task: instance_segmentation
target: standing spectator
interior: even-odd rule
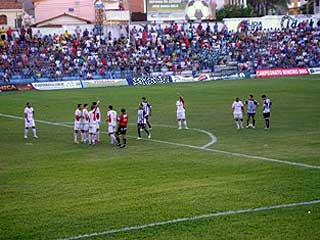
[[[8,41],[12,41],[13,39],[13,31],[11,27],[9,27],[7,31],[7,39]]]

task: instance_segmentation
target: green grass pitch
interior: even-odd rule
[[[212,213],[316,200],[320,199],[320,170],[201,150],[180,145],[203,146],[211,140],[206,134],[192,130],[181,130],[157,125],[176,126],[175,103],[180,92],[185,97],[189,127],[203,129],[212,133],[218,138],[217,143],[208,148],[313,165],[320,166],[320,82],[319,75],[299,78],[263,79],[209,82],[136,87],[102,88],[77,90],[13,92],[0,94],[0,113],[23,117],[23,109],[26,102],[30,100],[36,111],[36,119],[54,122],[72,122],[76,103],[89,103],[99,98],[104,119],[107,106],[112,103],[118,112],[123,106],[129,114],[128,146],[123,150],[110,145],[107,135],[101,134],[102,143],[96,146],[74,145],[72,128],[37,123],[39,139],[23,139],[24,120],[0,117],[0,239],[57,239],[145,224]],[[199,240],[226,239],[320,239],[320,203],[310,205],[215,217],[93,237],[87,239],[164,239]],[[235,97],[246,98],[251,93],[261,103],[260,94],[267,94],[273,102],[270,131],[263,130],[263,120],[259,109],[256,129],[236,130],[231,111],[231,105]],[[153,105],[153,114],[150,122],[155,125],[152,131],[152,139],[170,142],[178,145],[157,142],[136,140],[136,108],[142,96],[146,96]],[[106,131],[106,125],[102,124],[101,129]]]

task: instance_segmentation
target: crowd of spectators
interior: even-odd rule
[[[78,27],[72,34],[67,31],[62,34],[44,35],[39,31],[34,33],[31,28],[26,29],[22,27],[19,32],[15,32],[10,28],[6,30],[0,29],[0,73],[2,80],[8,82],[13,77],[24,79],[44,79],[57,80],[75,78],[79,79],[108,78],[124,78],[130,76],[145,76],[156,72],[160,73],[169,72],[173,74],[180,74],[185,71],[192,71],[193,76],[202,71],[214,72],[216,64],[237,64],[240,72],[248,70],[253,72],[257,69],[272,68],[311,67],[320,67],[320,24],[312,24],[306,23],[300,24],[298,28],[285,30],[275,29],[262,30],[262,29],[251,30],[244,28],[237,31],[229,31],[225,28],[219,30],[217,23],[213,26],[206,24],[181,24],[173,23],[167,26],[153,25],[143,28],[134,27],[126,30],[120,37],[114,38],[110,32],[106,35],[100,36],[86,29],[82,32]]]

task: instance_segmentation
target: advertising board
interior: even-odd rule
[[[46,82],[38,82],[32,83],[32,86],[37,90],[50,90],[69,89],[77,89],[82,88],[82,85],[80,80],[76,80],[78,81],[64,81]]]

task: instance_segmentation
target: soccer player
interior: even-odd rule
[[[249,95],[249,97],[245,102],[246,107],[247,105],[247,124],[246,128],[249,128],[250,126],[250,118],[252,118],[252,128],[255,128],[255,123],[256,123],[255,119],[256,109],[259,105],[259,104],[253,97],[253,95]]]
[[[151,130],[152,130],[151,124],[150,124],[149,120],[149,116],[151,116],[151,113],[152,107],[148,102],[146,98],[147,97],[142,97],[142,101],[141,103],[143,107],[143,109],[145,113],[146,123],[150,131]]]
[[[137,126],[138,137],[137,140],[141,140],[141,131],[144,130],[147,134],[149,139],[151,138],[151,134],[146,128],[147,119],[146,118],[146,113],[145,113],[143,104],[140,104],[138,109]]]
[[[114,144],[112,143],[117,142],[115,134],[116,133],[117,117],[117,112],[114,110],[112,105],[109,105],[108,108],[107,117],[106,121],[108,124],[108,135],[110,136],[111,144]]]
[[[31,128],[32,128],[33,137],[35,138],[39,138],[38,137],[36,133],[36,130],[34,117],[35,113],[33,108],[31,104],[32,103],[27,102],[24,110],[25,126],[24,135],[24,139],[27,139],[28,137],[28,129]]]
[[[118,117],[117,122],[118,120],[118,127],[116,135],[117,145],[118,146],[121,148],[127,147],[126,146],[126,136],[128,120],[128,115],[127,117],[126,111],[125,109],[121,109],[121,113]],[[119,135],[122,135],[123,144],[121,144],[120,140]]]
[[[233,113],[234,118],[236,123],[237,129],[243,128],[243,112],[244,106],[242,102],[242,100],[241,102],[238,96],[233,103],[232,105]]]
[[[100,109],[98,106],[96,109],[96,120],[97,118],[96,126],[97,124],[96,129],[96,139],[99,144],[100,141],[100,131],[99,133],[100,124],[101,116]],[[93,102],[92,105],[95,107],[97,104],[97,102]]]
[[[97,108],[99,105],[99,100],[96,104],[91,106],[91,111],[89,113],[89,144],[96,144],[97,123],[97,115],[96,110],[97,112]]]
[[[183,97],[181,95],[176,103],[177,123],[178,121],[178,129],[181,129],[182,121],[184,124],[184,128],[188,130],[187,123],[185,115],[185,101]]]
[[[265,122],[265,129],[269,129],[270,127],[270,117],[272,102],[266,95],[262,95],[261,98],[262,96],[263,104],[263,115]]]
[[[83,122],[82,129],[83,135],[83,139],[82,139],[84,143],[88,143],[89,137],[89,119],[88,104],[84,104],[83,107],[82,115],[83,117]]]
[[[74,114],[74,143],[78,144],[79,143],[78,140],[78,134],[80,130],[81,134],[82,135],[81,128],[82,112],[82,104],[78,104]],[[80,137],[82,138],[82,136]]]

